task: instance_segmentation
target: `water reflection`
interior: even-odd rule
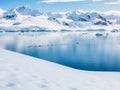
[[[96,36],[96,33],[98,32],[81,32],[73,33],[75,32],[63,33],[57,33],[59,32],[53,33],[32,33],[28,32],[30,33],[0,33],[0,43],[1,41],[0,47],[3,48],[17,52],[18,52],[32,56],[50,61],[57,63],[58,63],[69,66],[74,68],[88,70],[95,70],[100,71],[98,70],[107,71],[120,71],[120,33],[110,33],[106,35],[108,36]]]

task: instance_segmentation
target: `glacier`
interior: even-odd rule
[[[30,8],[27,6],[19,6],[21,7],[16,7],[12,9],[8,10],[4,10],[0,9],[0,29],[1,31],[8,30],[15,30],[15,31],[27,29],[28,30],[48,30],[52,31],[54,30],[59,31],[64,30],[62,31],[67,30],[75,31],[78,30],[87,30],[91,29],[100,30],[98,29],[110,30],[117,29],[119,32],[120,26],[119,28],[120,20],[120,11],[110,11],[106,12],[94,11],[86,11],[78,10],[74,11],[60,12],[41,12],[38,10],[34,10]]]

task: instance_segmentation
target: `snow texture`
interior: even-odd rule
[[[61,65],[38,59],[20,54],[14,53],[16,52],[11,52],[6,50],[0,49],[0,90],[119,90],[120,88],[120,73],[118,72],[94,72],[78,70],[67,67]]]

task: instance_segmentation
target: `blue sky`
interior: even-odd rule
[[[1,0],[0,3],[0,8],[7,9],[13,8],[17,6],[20,6],[27,5],[34,9],[40,9],[38,10],[46,12],[57,11],[66,11],[79,10],[77,9],[84,10],[88,10],[86,11],[93,10],[103,11],[114,10],[120,10],[120,0]]]

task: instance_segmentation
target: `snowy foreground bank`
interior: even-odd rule
[[[12,52],[6,50],[0,49],[0,90],[119,90],[120,88],[120,73],[118,72],[93,72],[77,70],[60,65],[46,61],[23,55]]]

